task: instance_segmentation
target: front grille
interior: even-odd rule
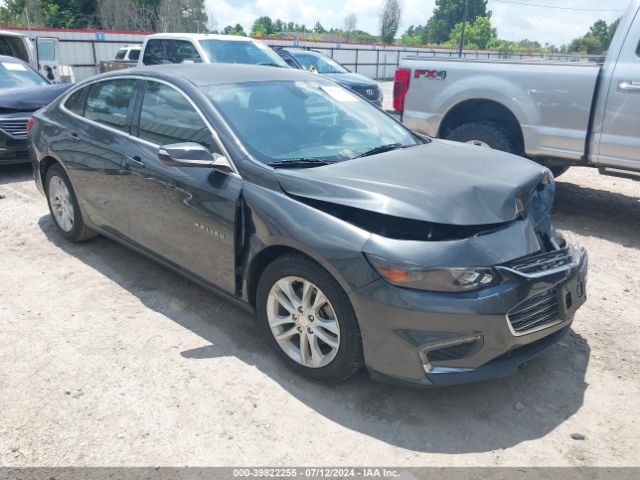
[[[379,89],[376,87],[371,87],[367,88],[355,88],[354,90],[361,95],[368,99],[373,100],[377,99],[379,96]]]
[[[4,119],[0,119],[0,129],[15,138],[26,138],[27,136],[26,125],[27,127],[28,118],[6,118]]]
[[[508,319],[514,331],[520,333],[549,324],[554,323],[560,319],[560,308],[558,300],[558,288],[554,287],[530,297],[512,309],[508,314]]]
[[[567,248],[544,253],[532,255],[515,260],[504,265],[506,267],[524,274],[537,274],[557,268],[565,266],[571,263],[573,259],[570,250]]]

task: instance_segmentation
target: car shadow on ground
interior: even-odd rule
[[[593,236],[617,243],[625,247],[634,248],[640,248],[640,235],[638,235],[638,225],[640,225],[640,182],[638,182],[638,196],[634,197],[610,191],[589,188],[567,182],[558,181],[552,215],[555,226],[561,229],[568,230],[584,236]]]
[[[310,382],[289,371],[272,352],[260,334],[254,316],[103,236],[82,244],[70,244],[60,235],[49,216],[42,216],[39,225],[50,241],[66,253],[82,261],[118,284],[139,299],[146,307],[163,315],[206,340],[210,345],[180,352],[183,357],[198,362],[206,362],[213,358],[233,356],[257,368],[297,399],[329,420],[349,429],[412,451],[446,453],[486,452],[511,447],[522,442],[540,438],[558,427],[582,406],[587,385],[585,379],[590,350],[586,340],[573,331],[564,341],[533,361],[513,377],[484,383],[438,389],[419,390],[386,385],[375,382],[363,371],[341,385],[326,385]]]
[[[26,181],[32,178],[32,167],[30,163],[28,164],[22,163],[24,164],[0,165],[0,185],[10,184],[16,182]]]

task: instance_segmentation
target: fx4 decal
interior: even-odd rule
[[[414,78],[425,78],[429,79],[442,80],[446,79],[447,74],[446,70],[415,70],[414,74]]]

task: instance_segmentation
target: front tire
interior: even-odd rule
[[[70,181],[62,166],[55,164],[47,172],[45,183],[45,189],[50,212],[56,226],[61,234],[68,240],[75,242],[87,240],[96,236],[97,234],[86,226],[83,220],[76,196]]]
[[[334,383],[346,380],[363,366],[362,341],[355,313],[345,292],[330,274],[315,262],[304,255],[294,253],[282,256],[272,262],[264,271],[260,278],[257,289],[256,306],[260,326],[275,353],[294,371],[313,380]]]

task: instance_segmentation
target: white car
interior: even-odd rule
[[[280,58],[273,50],[261,42],[247,37],[227,35],[206,34],[163,33],[147,36],[144,42],[138,62],[139,66],[147,65],[193,63],[233,63],[263,65],[268,65],[289,68],[285,61]]]
[[[141,45],[134,45],[132,46],[127,46],[120,48],[117,52],[115,56],[115,60],[122,61],[136,62],[139,60],[141,49]]]

